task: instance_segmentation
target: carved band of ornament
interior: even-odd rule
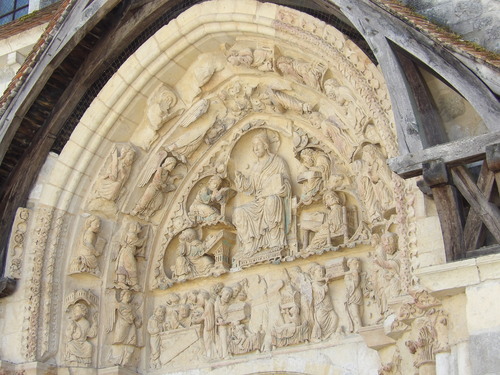
[[[53,207],[41,207],[36,212],[35,228],[32,249],[33,247],[33,265],[31,270],[31,274],[27,275],[29,280],[27,291],[27,298],[28,304],[26,304],[24,322],[24,330],[22,352],[27,360],[36,360],[37,352],[37,348],[40,307],[42,276],[45,249],[47,245],[54,209]]]
[[[88,305],[91,305],[97,307],[98,305],[98,297],[95,295],[89,290],[79,289],[81,290],[76,290],[69,294],[64,300],[64,306],[65,310],[68,310],[70,306],[80,300],[86,301]]]
[[[25,235],[27,230],[28,222],[30,216],[31,210],[27,208],[18,208],[13,225],[13,229],[10,240],[8,253],[10,256],[10,264],[9,268],[10,276],[17,279],[21,278],[21,271],[23,262],[25,243]]]
[[[56,261],[59,257],[61,246],[60,242],[64,228],[65,211],[58,211],[53,221],[54,226],[51,232],[51,237],[46,258],[46,263],[44,271],[45,279],[43,285],[43,297],[44,303],[42,307],[43,313],[43,319],[41,323],[41,335],[42,341],[40,345],[40,356],[44,357],[49,350],[49,339],[55,339],[56,329],[58,321],[54,312],[54,307],[57,307],[57,303],[59,295],[58,287],[59,283],[54,282],[55,269],[57,266]]]

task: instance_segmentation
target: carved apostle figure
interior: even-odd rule
[[[229,358],[229,345],[230,323],[228,320],[229,316],[229,311],[230,301],[233,294],[233,290],[229,287],[224,287],[221,292],[220,298],[216,300],[215,305],[215,322],[218,329],[218,341],[219,355],[223,358]]]
[[[400,269],[400,263],[397,257],[396,253],[398,249],[398,241],[396,233],[386,232],[380,238],[380,243],[377,247],[375,252],[374,263],[378,267],[376,271],[376,286],[375,291],[378,295],[378,299],[380,307],[380,312],[384,317],[388,308],[388,301],[392,298],[399,296],[401,292]]]
[[[65,355],[65,360],[69,365],[85,367],[90,366],[92,362],[93,346],[88,340],[97,336],[97,320],[96,315],[94,315],[91,323],[87,318],[88,312],[88,306],[82,301],[78,301],[70,309],[69,323],[65,333],[66,340]]]
[[[177,164],[177,160],[172,157],[167,157],[163,162],[156,170],[151,181],[133,210],[129,213],[132,215],[141,217],[147,220],[162,206],[164,199],[164,193],[174,190],[175,187],[169,183],[170,174]]]
[[[198,234],[196,230],[192,228],[188,228],[183,231],[179,237],[179,245],[177,253],[177,258],[175,264],[172,268],[173,272],[173,278],[179,281],[183,281],[187,279],[202,276],[206,276],[210,274],[214,264],[214,259],[208,255],[205,254],[206,250],[205,245],[198,237]]]
[[[203,343],[205,351],[206,358],[213,358],[216,353],[216,345],[215,347],[216,339],[215,311],[214,303],[209,293],[205,290],[201,290],[198,294],[197,299],[198,305],[202,307],[203,311],[198,320],[197,323],[203,323]]]
[[[110,357],[114,364],[124,366],[130,364],[130,361],[135,349],[138,345],[137,329],[142,326],[142,322],[135,309],[132,303],[132,292],[129,290],[120,290],[119,293],[118,302],[115,306],[111,317],[113,321],[108,329],[109,333],[114,327],[113,340],[113,348]]]
[[[121,242],[118,254],[116,259],[115,274],[115,284],[118,289],[126,289],[139,290],[139,286],[137,265],[137,261],[136,257],[140,254],[145,242],[145,238],[140,238],[140,234],[142,230],[141,224],[134,222],[128,224],[127,232]]]
[[[337,330],[338,324],[338,317],[334,309],[330,294],[329,296],[328,280],[325,276],[325,267],[313,262],[309,271],[312,281],[314,320],[311,337],[312,341],[321,341],[327,339]]]
[[[254,200],[235,209],[233,216],[233,222],[236,227],[241,251],[246,256],[251,256],[259,251],[270,249],[274,251],[281,250],[287,246],[286,235],[290,221],[290,206],[291,186],[287,163],[279,156],[270,152],[270,141],[268,135],[264,132],[260,132],[252,139],[253,151],[257,158],[257,161],[252,168],[249,176],[245,176],[237,170],[235,182],[238,190],[254,195]]]
[[[348,317],[349,327],[349,332],[357,332],[362,325],[361,318],[362,292],[361,287],[360,264],[359,259],[355,258],[349,258],[347,262],[348,271],[345,274],[344,279],[346,291],[346,300],[345,304]]]
[[[319,250],[323,248],[329,248],[337,242],[343,241],[345,232],[345,226],[343,200],[342,194],[332,190],[327,190],[323,196],[323,201],[327,208],[328,212],[323,222],[319,227],[310,244],[306,250]]]
[[[221,187],[223,180],[219,175],[214,175],[209,180],[207,186],[204,186],[198,193],[189,210],[189,218],[195,223],[214,223],[220,220],[224,220],[225,208],[226,201],[229,197],[228,192],[235,192],[228,188]],[[217,206],[221,205],[220,211]]]
[[[161,340],[160,333],[164,331],[165,311],[164,306],[159,306],[155,308],[153,315],[148,320],[147,330],[150,335],[150,349],[151,351],[150,358],[151,368],[159,368],[160,364],[161,344]]]
[[[367,165],[369,176],[374,186],[377,197],[384,212],[388,210],[394,206],[393,194],[390,188],[392,176],[389,168],[386,163],[385,159],[379,146],[368,144],[363,147],[362,159]]]
[[[314,150],[310,148],[307,148],[301,151],[300,156],[301,162],[305,170],[298,176],[299,183],[302,183],[303,189],[300,199],[300,203],[307,205],[311,204],[316,196],[327,182],[330,174],[330,161],[327,155],[323,152],[318,150]]]
[[[70,266],[70,272],[75,273],[86,272],[94,275],[99,276],[100,272],[98,262],[98,258],[101,254],[101,249],[99,249],[97,244],[101,221],[98,216],[90,215],[85,222],[84,230],[79,243],[75,256],[72,260]]]
[[[102,201],[107,201],[113,203],[118,199],[123,186],[128,179],[130,174],[135,156],[135,151],[130,147],[123,147],[119,153],[117,146],[114,146],[111,152],[109,164],[102,174],[100,174],[96,182],[95,182],[92,195],[90,199],[89,208],[94,209],[99,209]]]

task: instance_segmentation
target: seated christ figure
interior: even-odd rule
[[[238,191],[247,193],[254,197],[253,201],[235,208],[233,216],[233,223],[237,230],[241,256],[251,256],[263,250],[269,250],[276,251],[285,248],[287,244],[286,234],[290,223],[290,202],[291,190],[290,177],[287,164],[282,158],[270,150],[271,143],[266,132],[262,131],[252,138],[252,149],[257,159],[248,176],[244,176],[240,171],[236,172],[235,184]]]

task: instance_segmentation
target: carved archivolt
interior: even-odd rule
[[[145,58],[140,91],[126,91],[118,101],[102,92],[88,112],[102,102],[110,111],[85,115],[80,126],[96,130],[88,147],[95,150],[79,187],[76,179],[73,200],[55,203],[72,211],[71,236],[64,267],[66,303],[60,338],[66,344],[56,359],[72,367],[117,365],[150,369],[184,369],[262,352],[280,353],[295,345],[337,346],[345,337],[381,322],[393,314],[393,301],[407,292],[410,282],[406,260],[412,235],[402,184],[390,171],[385,160],[398,152],[386,89],[378,69],[337,30],[297,11],[275,6],[275,17],[264,22],[260,36],[249,32],[230,34],[214,46],[214,41],[187,49],[182,68],[177,70],[160,48],[172,47],[161,38],[181,32],[171,23],[142,48],[154,51]],[[37,277],[30,284],[29,295],[33,303],[26,313],[25,353],[27,358],[35,361],[37,350],[43,256],[53,225],[54,210],[50,208],[36,214],[32,272]],[[247,20],[230,25],[236,30],[258,22],[252,12]],[[124,66],[111,83],[128,76]],[[106,322],[99,331],[97,321]]]

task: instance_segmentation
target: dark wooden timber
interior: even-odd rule
[[[460,198],[455,187],[450,184],[447,169],[443,162],[438,160],[424,164],[423,175],[425,181],[431,188],[440,221],[446,257],[447,261],[457,260],[465,257],[465,247],[463,229],[464,222],[463,215],[463,209]]]
[[[471,137],[448,143],[431,147],[415,153],[411,153],[394,158],[388,160],[388,164],[394,172],[404,178],[414,177],[422,174],[422,164],[433,160],[440,159],[449,166],[454,166],[478,161],[485,159],[486,147],[500,142],[500,132],[495,132],[482,135]]]
[[[485,233],[482,218],[478,211],[473,207],[471,207],[466,222],[464,230],[464,235],[466,250],[468,251],[475,250],[483,245],[485,238]],[[483,162],[477,182],[477,187],[488,200],[490,199],[495,180],[495,173],[490,170],[486,162]]]
[[[420,134],[424,148],[448,142],[448,138],[443,128],[442,121],[427,85],[420,72],[416,63],[412,60],[408,54],[402,52],[400,48],[396,48],[396,54],[406,77],[407,83],[413,95],[416,108],[417,120],[419,124]]]
[[[486,227],[487,227],[498,243],[500,243],[500,209],[494,204],[488,200],[474,182],[467,169],[463,166],[452,167],[450,171],[455,185],[464,197],[481,218]]]

